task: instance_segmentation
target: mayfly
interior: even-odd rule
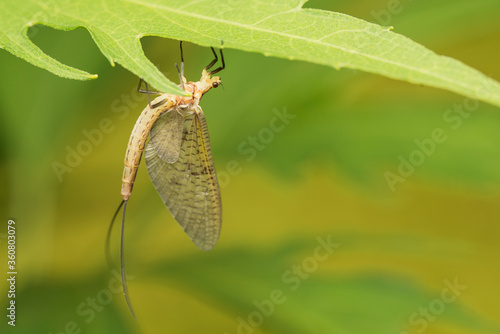
[[[225,68],[223,53],[220,51],[222,65],[216,69],[210,70],[218,61],[217,53],[211,48],[215,59],[204,68],[199,82],[188,82],[184,76],[184,61],[181,41],[181,69],[175,63],[180,79],[180,87],[191,96],[182,96],[149,91],[146,83],[146,90],[141,89],[142,79],[139,83],[138,91],[148,94],[148,104],[139,117],[131,133],[125,158],[121,192],[123,199],[114,216],[113,221],[123,205],[120,260],[121,258],[121,272],[124,295],[130,310],[134,314],[128,295],[125,272],[123,246],[125,213],[143,152],[145,147],[145,160],[150,179],[170,212],[198,248],[205,251],[212,249],[218,240],[222,219],[221,196],[213,161],[207,123],[199,103],[203,95],[211,89],[221,85],[221,79],[217,76],[212,76]],[[149,94],[161,95],[150,102]],[[112,224],[108,231],[107,247],[109,250],[109,240]],[[148,134],[150,139],[146,146]]]

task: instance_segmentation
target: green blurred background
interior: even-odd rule
[[[138,318],[133,320],[118,289],[116,276],[107,267],[104,256],[104,242],[109,221],[119,202],[123,159],[130,132],[148,99],[135,93],[137,78],[119,66],[112,69],[83,28],[69,33],[38,26],[31,29],[30,36],[44,51],[62,62],[100,75],[96,81],[80,82],[60,78],[0,51],[0,183],[2,227],[0,260],[5,264],[7,218],[17,222],[18,271],[16,300],[18,316],[15,333],[356,333],[500,333],[499,245],[500,155],[500,109],[482,103],[455,129],[444,118],[446,111],[464,103],[464,98],[451,93],[350,70],[340,70],[227,49],[225,53],[227,68],[220,73],[225,87],[209,92],[201,102],[209,124],[216,167],[220,178],[224,212],[222,235],[214,251],[200,252],[178,226],[154,190],[143,163],[127,211],[126,256],[130,295]],[[492,0],[401,1],[401,11],[378,22],[373,13],[388,9],[392,0],[360,1],[309,1],[306,7],[339,11],[387,26],[437,52],[460,60],[500,81],[500,2]],[[419,148],[414,141],[427,139],[439,127],[447,136],[413,173],[391,191],[384,173],[397,173],[400,156],[407,158]],[[178,81],[174,63],[179,61],[178,41],[149,37],[141,39],[147,56],[172,80]],[[185,43],[186,78],[196,80],[212,56],[209,49]],[[68,149],[88,152],[58,179],[53,167],[54,162],[66,165]],[[278,131],[270,130],[277,112],[295,116]],[[318,238],[335,243],[334,252],[317,255]],[[113,257],[118,260],[119,236],[115,230],[112,246]],[[85,132],[102,134],[87,148]],[[253,154],[248,151],[253,137],[258,139]],[[99,129],[106,118],[110,124],[106,133]],[[2,292],[0,302],[5,311],[6,294]],[[6,291],[6,280],[0,281],[1,291]],[[7,328],[4,314],[0,328]],[[449,286],[458,283],[455,293]]]

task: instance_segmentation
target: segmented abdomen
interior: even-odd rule
[[[173,95],[165,94],[158,97],[150,104],[153,108],[150,108],[149,104],[148,104],[139,117],[132,131],[129,141],[125,157],[124,164],[125,165],[122,180],[122,186],[121,193],[124,200],[128,200],[131,194],[136,175],[145,146],[146,141],[152,127],[158,118],[162,113],[174,108],[177,103],[176,99]]]

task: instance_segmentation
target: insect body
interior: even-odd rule
[[[201,79],[196,82],[187,82],[183,74],[183,60],[179,71],[180,85],[190,96],[181,96],[147,91],[138,90],[144,93],[161,95],[148,104],[139,117],[131,133],[126,153],[121,192],[123,200],[113,218],[108,233],[106,245],[109,263],[109,243],[112,224],[123,204],[121,243],[121,272],[124,295],[130,310],[134,315],[128,295],[124,262],[124,226],[126,206],[131,195],[133,186],[142,155],[145,150],[145,159],[149,175],[157,191],[171,213],[198,248],[205,251],[212,249],[218,240],[222,219],[221,197],[211,151],[210,140],[206,120],[199,103],[205,93],[221,84],[220,78],[213,75],[226,67],[221,49],[222,66],[214,70],[208,71],[219,60],[213,48],[212,49],[215,59],[203,69]],[[181,42],[181,59],[183,58]],[[148,135],[150,139],[146,146]]]
[[[166,205],[174,217],[197,246],[203,250],[210,250],[216,243],[219,235],[222,217],[220,192],[213,162],[207,124],[199,102],[202,96],[212,88],[218,86],[221,82],[219,77],[213,77],[204,68],[200,82],[189,82],[182,76],[184,89],[192,95],[187,97],[168,94],[160,95],[146,107],[135,124],[129,142],[126,154],[121,193],[125,202],[129,199],[146,141],[149,133],[150,140],[146,148],[145,160],[151,180]]]

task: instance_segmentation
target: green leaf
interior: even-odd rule
[[[389,252],[397,252],[409,262],[416,255],[423,256],[423,245],[430,241],[409,236],[385,237],[378,238],[371,235],[366,238],[361,235],[342,235],[337,232],[331,241],[339,242],[330,259],[314,260],[314,252],[321,243],[309,243],[304,240],[289,240],[271,249],[250,251],[246,248],[234,248],[213,254],[209,257],[200,257],[199,254],[188,256],[169,262],[162,261],[154,266],[153,274],[158,275],[163,281],[171,278],[180,283],[180,287],[200,298],[207,294],[233,312],[232,328],[225,328],[226,333],[242,332],[255,333],[262,327],[272,333],[304,334],[331,333],[404,333],[404,330],[421,328],[418,322],[410,320],[424,317],[416,313],[436,302],[441,291],[430,292],[427,288],[416,284],[405,276],[383,271],[346,274],[337,267],[340,254],[366,250],[365,246],[370,245],[379,250],[383,248]],[[437,319],[438,323],[457,326],[462,329],[468,329],[475,333],[491,333],[490,328],[496,327],[457,303],[450,303],[445,306],[445,312]],[[143,305],[148,305],[149,296],[142,296]],[[336,269],[321,272],[321,268],[330,266]],[[263,314],[259,323],[255,321],[259,312]],[[438,249],[434,254],[439,259],[442,255]],[[330,240],[325,237],[318,237],[315,241]],[[273,300],[275,293],[280,297]],[[305,269],[312,263],[317,263],[309,268]],[[452,241],[447,245],[453,247]]]
[[[270,56],[299,60],[340,68],[344,67],[380,74],[388,77],[444,89],[500,106],[500,84],[481,73],[456,60],[438,55],[413,41],[386,28],[344,14],[313,9],[303,9],[304,0],[284,0],[266,4],[256,0],[228,0],[215,2],[206,0],[191,2],[168,0],[145,1],[137,0],[123,1],[113,0],[67,1],[18,1],[10,0],[0,3],[0,10],[4,17],[0,22],[0,46],[13,54],[63,77],[79,79],[89,79],[95,77],[89,74],[62,64],[44,54],[27,38],[27,29],[34,24],[43,24],[59,29],[68,30],[83,27],[87,29],[102,52],[113,65],[116,61],[161,91],[182,94],[181,90],[166,78],[145,56],[140,44],[140,38],[147,35],[165,37],[188,41],[205,46],[220,47],[223,40],[225,47],[261,53]]]
[[[89,333],[100,334],[118,332],[116,333],[130,334],[135,332],[133,327],[127,324],[128,313],[123,312],[126,306],[122,300],[123,295],[120,289],[116,287],[119,282],[119,275],[116,271],[106,275],[93,273],[81,280],[73,279],[69,281],[48,279],[31,280],[19,288],[18,299],[16,303],[22,309],[27,321],[22,322],[18,320],[16,326],[20,333]],[[41,301],[45,301],[44,306],[40,307]]]

